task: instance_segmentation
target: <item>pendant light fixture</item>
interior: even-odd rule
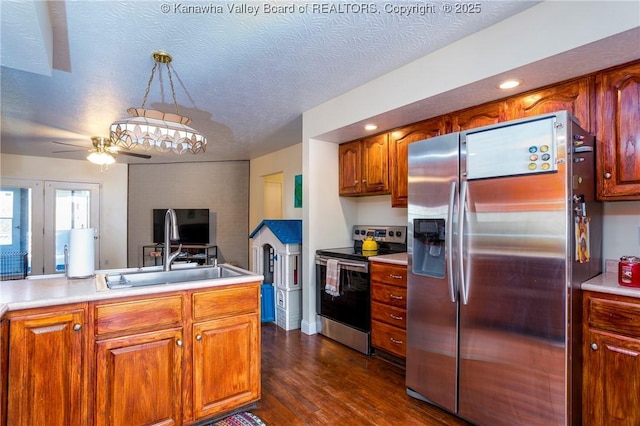
[[[145,150],[155,149],[161,152],[173,152],[179,154],[190,152],[194,154],[205,152],[207,141],[203,135],[189,126],[191,119],[179,114],[170,66],[172,59],[170,54],[156,50],[152,55],[155,62],[146,89],[141,108],[129,108],[127,111],[132,117],[114,122],[110,128],[110,139],[113,144],[129,149],[138,148]],[[175,114],[162,112],[157,110],[145,109],[146,102],[155,73],[164,63],[166,67],[175,109]]]

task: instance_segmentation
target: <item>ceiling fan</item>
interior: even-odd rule
[[[89,149],[90,156],[94,154],[101,156],[110,156],[113,158],[114,155],[124,155],[146,159],[151,159],[150,155],[131,152],[123,149],[115,145],[106,137],[95,136],[91,138],[93,148]],[[57,141],[54,140],[53,143],[61,145],[71,146],[85,150],[87,148],[79,145]],[[58,153],[80,151],[77,149],[73,150],[53,151],[53,153]]]

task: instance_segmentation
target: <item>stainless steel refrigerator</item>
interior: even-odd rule
[[[581,300],[580,283],[602,272],[602,205],[595,200],[595,139],[581,128],[567,112],[562,111],[427,139],[409,145],[408,263],[408,292],[406,382],[408,394],[441,407],[477,425],[579,425],[581,420]]]

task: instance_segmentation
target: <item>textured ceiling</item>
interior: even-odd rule
[[[55,141],[91,147],[90,136],[107,135],[110,123],[126,116],[127,107],[140,107],[153,63],[152,52],[160,49],[173,55],[172,67],[179,112],[193,119],[192,126],[205,134],[209,143],[206,154],[177,156],[151,152],[152,160],[118,156],[118,162],[149,162],[247,160],[301,142],[301,113],[311,108],[471,34],[507,18],[537,3],[525,1],[502,1],[482,2],[482,14],[449,14],[441,11],[444,3],[371,2],[367,3],[332,2],[194,1],[177,2],[115,1],[1,1],[1,89],[2,111],[0,152],[60,158],[83,159],[87,151],[55,153],[73,148],[51,142]],[[154,79],[146,107],[174,112],[166,72]],[[436,8],[433,13],[399,13],[398,5],[426,5]],[[266,10],[267,5],[282,6],[283,11]]]

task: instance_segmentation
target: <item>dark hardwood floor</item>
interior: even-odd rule
[[[373,425],[377,426],[394,425],[467,425],[469,424],[433,406],[409,397],[404,388],[404,369],[375,356],[367,356],[320,335],[307,336],[299,330],[285,331],[272,323],[262,324],[262,398],[255,409],[249,410],[259,416],[270,426],[317,425]]]

